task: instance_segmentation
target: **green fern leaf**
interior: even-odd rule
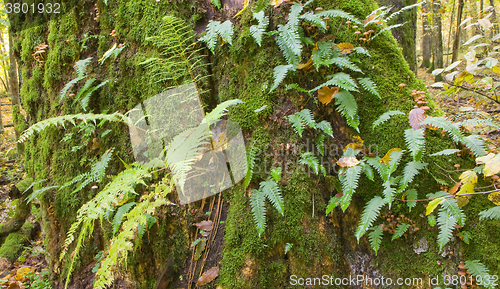
[[[289,29],[297,30],[299,25],[299,20],[300,14],[305,7],[307,5],[302,5],[299,3],[295,2],[291,7],[290,11],[288,15],[288,21],[286,25]]]
[[[358,82],[361,86],[365,90],[376,96],[380,99],[381,99],[380,94],[377,92],[378,88],[376,84],[369,78],[358,78],[357,80]]]
[[[371,55],[367,49],[363,47],[359,46],[357,48],[356,46],[353,50],[352,49],[353,53],[361,54],[366,56],[371,57]]]
[[[38,199],[47,191],[58,188],[58,186],[51,186],[47,187],[42,187],[41,189],[35,190],[26,198],[26,202],[29,203],[35,199],[35,198],[39,198]]]
[[[261,11],[257,13],[253,13],[254,18],[258,20],[258,25],[252,25],[250,28],[250,32],[252,36],[255,40],[258,45],[261,46],[262,40],[262,38],[269,23],[269,19],[266,15],[265,17],[264,11]]]
[[[266,217],[265,198],[264,194],[258,190],[253,189],[250,197],[250,201],[251,209],[256,226],[259,236],[259,238],[264,231],[265,231],[266,225]]]
[[[384,195],[384,199],[387,204],[389,205],[389,209],[391,209],[391,207],[394,195],[396,194],[396,189],[391,187],[391,182],[389,181],[387,181],[383,183],[384,189],[382,192],[382,195]]]
[[[331,137],[334,138],[333,135],[333,130],[330,123],[326,121],[322,121],[318,123],[316,123],[315,128],[318,129],[319,129]]]
[[[407,10],[412,9],[422,4],[423,3],[419,2],[414,4],[406,6],[400,9],[399,11],[395,12],[386,18],[385,21],[389,21],[403,12]]]
[[[310,152],[306,152],[301,154],[301,157],[299,161],[299,164],[303,165],[307,165],[311,167],[316,174],[318,174],[320,170],[322,166],[319,164],[319,160]],[[321,170],[321,171],[325,171],[323,170]]]
[[[82,77],[78,77],[68,82],[63,88],[60,93],[59,98],[60,103],[64,98],[69,90],[77,83],[81,80],[85,79],[85,76],[80,76]]]
[[[345,68],[347,68],[353,71],[358,72],[363,74],[362,70],[356,65],[352,62],[346,57],[335,57],[330,59],[330,63],[333,64],[342,69]]]
[[[358,24],[362,24],[362,22],[353,15],[349,13],[345,12],[341,10],[325,10],[317,13],[315,14],[318,16],[322,18],[325,17],[335,18],[336,17],[346,19],[351,21],[354,23]]]
[[[453,216],[449,215],[447,210],[445,208],[441,207],[439,210],[437,222],[440,231],[438,235],[438,243],[440,250],[451,240],[454,227],[457,223],[457,219]]]
[[[400,162],[402,157],[405,152],[404,150],[400,151],[395,150],[393,151],[392,151],[389,159],[389,163],[387,164],[388,168],[388,175],[391,175],[396,169]]]
[[[475,157],[481,157],[486,155],[487,153],[486,149],[486,145],[484,141],[480,136],[476,135],[470,135],[468,136],[463,138],[463,142],[467,148],[471,150],[474,153]]]
[[[393,236],[391,240],[392,241],[393,241],[398,238],[399,238],[409,229],[410,225],[405,223],[403,223],[399,225],[394,232]]]
[[[410,189],[405,192],[407,202],[406,203],[409,209],[409,212],[411,212],[411,209],[416,206],[417,202],[414,200],[417,200],[418,196],[418,194],[416,190],[414,189]]]
[[[489,271],[487,267],[478,260],[472,260],[474,261],[467,260],[466,262],[465,260],[465,265],[468,271],[470,271],[472,276],[477,280],[477,279],[482,280],[482,286],[486,287],[487,288],[493,288],[497,287],[493,284],[491,277],[493,276],[489,274]],[[486,282],[489,281],[491,282]]]
[[[321,155],[324,156],[324,149],[325,151],[324,144],[324,135],[322,134],[318,134],[314,139],[314,141],[316,148]]]
[[[267,180],[260,183],[260,189],[263,194],[279,212],[283,215],[284,215],[284,201],[281,195],[281,191],[277,183],[272,178],[268,178]]]
[[[378,172],[380,176],[383,180],[387,180],[389,175],[389,171],[387,166],[379,161],[381,161],[381,158],[377,156],[375,157],[365,157],[365,160],[366,158],[368,164],[372,167]]]
[[[404,169],[403,173],[403,177],[401,180],[401,184],[399,190],[399,191],[403,191],[413,180],[415,176],[419,174],[421,170],[425,168],[428,164],[420,161],[413,161],[408,163],[407,163]]]
[[[246,189],[250,183],[251,180],[253,175],[253,170],[255,165],[256,155],[257,150],[256,147],[252,146],[247,150],[246,156],[247,154],[247,162],[248,166],[247,173],[245,177],[244,184],[244,188]]]
[[[311,59],[316,70],[321,66],[323,65],[328,67],[332,64],[331,60],[332,58],[340,56],[340,54],[337,50],[333,49],[335,47],[335,43],[331,41],[321,41],[317,43],[317,45],[318,49],[314,49],[312,52]]]
[[[228,43],[230,45],[232,45],[232,38],[234,33],[232,21],[227,20],[221,24],[220,25],[218,29],[218,33],[224,41]]]
[[[81,78],[85,77],[85,74],[88,66],[91,62],[92,61],[92,57],[90,57],[85,59],[77,61],[74,66],[75,71],[77,74],[77,78]]]
[[[340,87],[348,91],[358,91],[358,87],[355,80],[351,78],[351,76],[347,74],[342,72],[339,72],[329,76],[326,77],[330,79],[321,85],[317,86],[309,92],[313,92],[325,86],[335,86]]]
[[[326,24],[322,18],[317,15],[316,15],[311,12],[310,13],[306,13],[300,16],[300,19],[302,19],[312,25],[315,25],[321,28],[321,29],[326,30]]]
[[[221,8],[221,4],[220,0],[211,0],[211,2],[216,8],[220,10]]]
[[[496,207],[491,208],[480,212],[479,214],[480,218],[478,219],[482,220],[487,219],[492,219],[490,220],[496,219],[500,220],[500,206],[496,206]]]
[[[226,113],[227,112],[227,108],[231,106],[243,103],[241,100],[237,99],[231,99],[233,100],[228,100],[221,103],[214,108],[211,112],[206,115],[202,122],[202,123],[206,123],[211,124],[216,121],[223,117]]]
[[[117,233],[122,223],[122,221],[124,214],[128,212],[136,203],[134,202],[130,202],[119,207],[114,216],[112,226],[113,224],[113,236]]]
[[[408,129],[406,130],[405,131],[405,140],[408,148],[412,156],[414,161],[419,161],[422,159],[424,151],[425,143],[424,130],[422,129],[413,130],[415,129]]]
[[[216,21],[210,20],[207,26],[206,35],[200,38],[199,40],[205,42],[210,50],[214,53],[214,49],[217,43],[217,37],[220,36],[223,40],[232,45],[232,38],[234,33],[233,26],[232,22],[228,20],[221,24],[221,21]]]
[[[476,118],[472,118],[470,119],[466,119],[459,124],[463,127],[473,126],[474,127],[488,127],[488,126],[495,129],[500,130],[500,124],[497,123],[493,120],[489,118],[484,119]],[[485,116],[481,115],[479,115],[483,117]]]
[[[345,212],[351,201],[352,196],[354,192],[358,185],[358,181],[362,170],[361,166],[358,165],[353,167],[347,168],[339,177],[339,181],[340,179],[342,185],[343,195],[341,199],[341,209]]]
[[[341,89],[335,96],[335,103],[337,106],[336,110],[340,112],[346,119],[348,124],[359,132],[359,122],[358,109],[356,101],[353,95],[349,92]]]
[[[402,112],[397,110],[391,110],[393,111],[389,111],[381,115],[372,125],[372,129],[374,129],[378,126],[382,124],[388,120],[393,116],[400,115],[406,115]]]
[[[328,215],[331,211],[340,204],[341,199],[335,196],[333,196],[330,200],[326,210],[326,215]]]
[[[443,129],[447,132],[455,143],[462,143],[464,137],[462,133],[460,132],[459,125],[452,122],[443,117],[426,117],[424,121],[419,124],[424,125],[429,125]]]
[[[274,68],[273,86],[271,88],[269,92],[271,92],[276,89],[279,85],[285,78],[288,72],[291,71],[295,71],[294,65],[290,64],[288,65],[280,65]]]
[[[391,30],[402,26],[408,22],[406,22],[404,23],[399,24],[391,25],[381,30],[372,37],[371,37],[370,41],[372,41],[383,33],[383,32]]]
[[[448,198],[441,203],[442,208],[444,208],[449,216],[453,216],[457,221],[458,225],[465,226],[466,215],[463,212],[458,205],[457,200]]]
[[[368,236],[370,244],[376,255],[377,255],[382,241],[383,231],[380,227],[376,226],[378,227],[373,227],[371,232],[370,232]]]
[[[428,155],[432,157],[435,156],[452,155],[458,153],[456,152],[460,152],[460,150],[456,149],[447,149],[443,150],[439,152],[432,154]]]
[[[385,200],[378,196],[376,196],[368,202],[365,207],[358,226],[355,235],[359,244],[360,239],[371,226],[377,217],[380,210],[385,203]]]
[[[281,167],[277,167],[277,168],[271,170],[271,175],[275,182],[279,182],[279,181],[281,177],[282,170]]]
[[[286,60],[288,64],[292,65],[293,67],[297,67],[300,62],[300,58],[302,49],[302,43],[299,34],[297,30],[288,26],[284,26],[280,24],[278,27],[278,33],[276,39],[276,41]]]
[[[302,137],[302,133],[305,127],[306,126],[314,128],[316,128],[316,124],[314,120],[313,116],[310,110],[309,109],[305,109],[292,115],[288,116],[288,119],[294,129],[299,135],[301,137]]]
[[[372,181],[374,181],[374,173],[370,165],[364,162],[362,162],[361,165],[363,169],[363,172],[368,179]]]

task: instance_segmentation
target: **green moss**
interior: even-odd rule
[[[29,241],[27,237],[23,233],[19,232],[16,232],[9,234],[0,248],[0,258],[7,258],[10,262],[14,262],[19,256],[21,254],[25,244]]]

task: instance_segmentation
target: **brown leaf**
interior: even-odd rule
[[[8,287],[6,288],[9,289],[23,289],[25,288],[21,282],[17,281],[12,281],[14,282],[10,282]]]
[[[420,108],[415,108],[411,110],[409,114],[409,122],[412,128],[415,130],[422,128],[426,127],[419,124],[425,119],[425,114],[424,116],[425,111]]]
[[[192,225],[199,227],[198,228],[207,232],[211,230],[213,225],[213,222],[210,220],[206,221],[201,221],[200,223],[196,223]]]
[[[500,205],[500,192],[493,192],[488,195],[488,199],[496,205]]]
[[[345,42],[337,44],[337,47],[342,54],[345,55],[346,55],[352,52],[352,49],[354,49],[354,47],[351,43]]]
[[[337,162],[338,165],[342,167],[353,167],[360,163],[360,161],[353,157],[341,157]]]
[[[311,58],[306,62],[308,63],[303,63],[299,64],[297,68],[303,70],[307,70],[312,67],[313,61]]]
[[[458,188],[462,185],[462,182],[457,182],[449,191],[450,194],[453,195],[457,192]]]
[[[387,165],[389,164],[390,158],[393,152],[396,151],[402,151],[402,149],[400,148],[393,148],[389,150],[386,154],[381,160],[380,163],[385,163]]]
[[[336,87],[330,88],[326,86],[325,86],[318,90],[318,100],[322,103],[326,105],[330,103],[333,99],[335,95],[339,92],[340,88],[341,87]]]
[[[198,280],[196,284],[196,286],[202,286],[209,283],[215,279],[218,275],[219,271],[219,267],[212,267],[212,268],[205,272]]]

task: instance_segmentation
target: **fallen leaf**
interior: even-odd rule
[[[325,86],[318,90],[318,100],[322,103],[326,105],[330,103],[338,92],[339,92],[340,88],[341,87],[335,87],[331,88],[327,86]]]
[[[383,158],[382,158],[380,162],[382,163],[389,164],[390,159],[391,155],[394,151],[402,151],[402,149],[400,148],[393,148],[389,150]]]
[[[192,225],[199,227],[198,228],[207,232],[211,230],[213,225],[213,222],[210,220],[206,221],[201,221],[200,223],[196,223]]]
[[[425,117],[425,111],[420,108],[413,108],[409,113],[409,122],[412,128],[415,130],[422,128],[424,128],[425,127],[419,124],[423,121],[424,121]]]
[[[489,177],[494,175],[500,172],[500,153],[493,158],[485,163],[484,173],[486,177]]]
[[[351,43],[345,42],[337,44],[337,47],[342,54],[345,55],[346,55],[352,52],[352,49],[354,49],[354,47]]]
[[[218,275],[219,271],[219,267],[212,267],[212,268],[205,272],[198,280],[196,284],[196,286],[202,286],[209,283],[215,279]]]
[[[360,161],[353,157],[341,157],[337,162],[338,165],[342,167],[353,167],[360,163]]]
[[[297,68],[303,70],[307,70],[312,67],[313,61],[311,58],[306,62],[308,63],[303,63],[299,64]]]
[[[27,267],[22,267],[17,270],[15,277],[16,280],[24,282],[27,278],[26,279],[26,274],[30,272],[31,270],[31,268]]]
[[[21,282],[17,281],[12,281],[14,282],[10,282],[8,287],[6,288],[9,289],[23,289],[25,288]]]
[[[457,182],[448,192],[453,195],[457,192],[458,188],[462,185],[462,182]]]
[[[496,205],[500,205],[500,192],[493,192],[488,195],[488,199]]]

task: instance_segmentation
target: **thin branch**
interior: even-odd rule
[[[499,104],[500,104],[500,101],[493,98],[482,91],[479,91],[476,89],[469,88],[461,85],[458,85],[447,82],[447,84],[456,87],[461,88],[465,90],[474,92],[491,100]]]

